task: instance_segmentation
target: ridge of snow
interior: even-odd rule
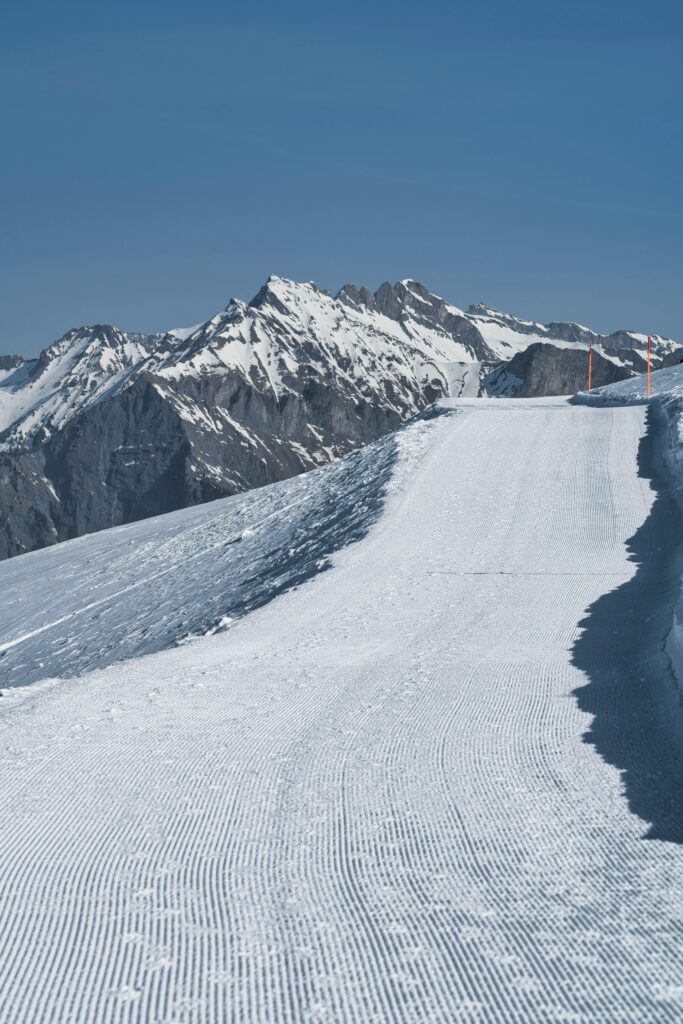
[[[203,325],[200,323],[187,328],[173,328],[167,332],[168,335],[176,338],[180,341],[185,341],[199,329]]]

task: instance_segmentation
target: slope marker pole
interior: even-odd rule
[[[647,345],[647,385],[646,389],[647,397],[650,397],[651,391],[651,338],[652,337],[648,336]]]
[[[592,390],[591,389],[592,375],[592,336],[589,340],[588,363],[588,391]]]

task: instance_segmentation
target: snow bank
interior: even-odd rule
[[[664,435],[666,439],[661,452],[666,467],[671,477],[674,492],[679,506],[683,511],[683,364],[654,371],[651,375],[651,396],[647,397],[647,377],[643,375],[577,395],[573,400],[577,403],[594,405],[629,404],[651,403],[663,413],[666,426]],[[680,690],[683,697],[683,579],[681,585],[681,594],[674,610],[673,622],[666,640],[666,649]]]

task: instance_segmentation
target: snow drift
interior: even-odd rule
[[[655,414],[659,413],[664,422],[661,434],[660,456],[667,468],[672,488],[683,515],[683,365],[674,365],[651,373],[651,397],[647,396],[647,376],[643,375],[577,395],[574,401],[585,404],[604,405],[612,403],[651,404]],[[683,578],[681,584],[681,595],[674,611],[673,620],[666,641],[666,647],[680,689],[683,702]],[[683,717],[678,724],[674,719],[674,728],[683,733]],[[675,711],[683,716],[683,705]],[[679,540],[683,541],[683,531]]]

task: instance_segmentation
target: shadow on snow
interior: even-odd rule
[[[592,725],[584,737],[606,761],[620,769],[624,791],[630,810],[649,825],[645,838],[683,843],[683,710],[680,696],[664,646],[680,591],[680,514],[661,455],[666,427],[662,411],[650,405],[646,432],[640,443],[638,458],[639,476],[650,480],[656,496],[649,517],[628,541],[629,558],[638,567],[634,578],[599,598],[589,608],[571,656],[574,664],[588,677],[588,683],[573,692],[581,710],[593,715]]]

